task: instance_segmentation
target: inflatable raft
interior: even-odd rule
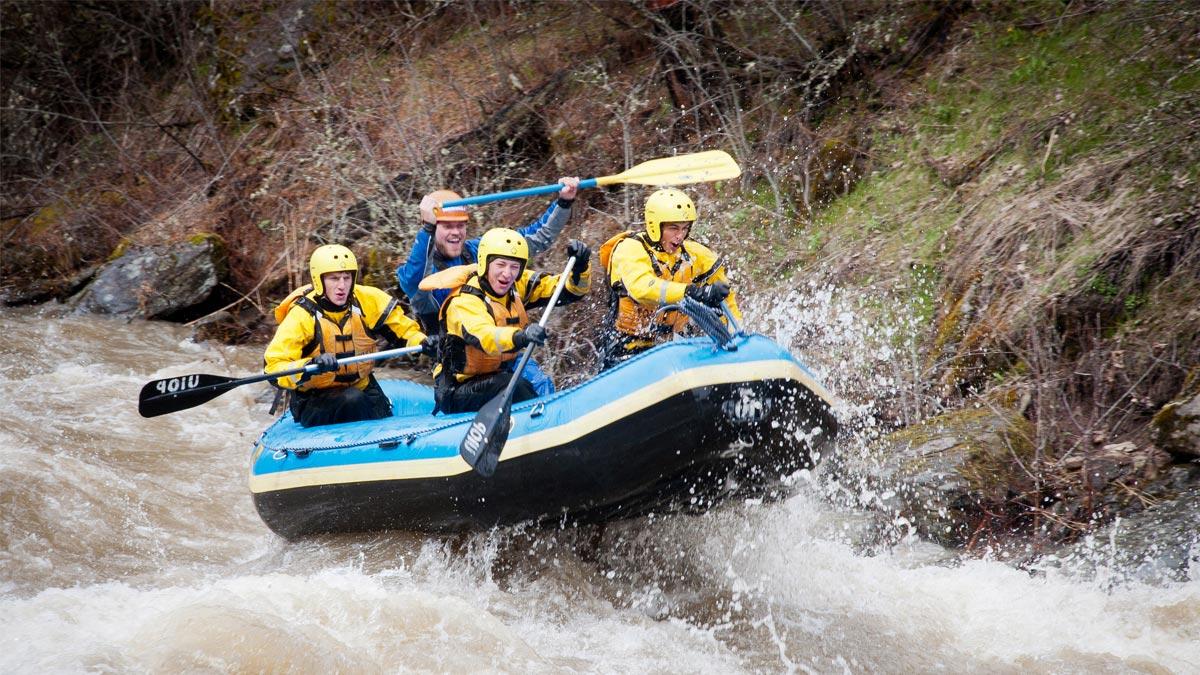
[[[654,511],[702,510],[728,496],[761,494],[779,485],[780,478],[812,465],[830,451],[837,429],[833,398],[790,353],[766,337],[738,335],[723,350],[707,337],[683,339],[661,345],[568,390],[513,405],[511,430],[493,477],[478,476],[457,452],[474,414],[432,415],[433,389],[408,381],[380,380],[393,403],[393,418],[302,429],[287,413],[261,435],[253,452],[249,482],[257,512],[272,530],[288,539],[315,533],[377,530],[460,531],[531,521],[543,524],[628,518]]]

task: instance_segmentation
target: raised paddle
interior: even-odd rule
[[[487,402],[477,413],[459,447],[460,456],[483,477],[492,477],[510,430],[510,419],[512,400],[516,385],[536,345],[530,343],[525,349],[505,390]],[[575,262],[575,257],[570,257],[539,322],[544,328],[557,301]]]
[[[657,186],[680,185],[729,179],[739,176],[741,171],[737,163],[724,151],[714,150],[649,160],[618,174],[581,180],[578,188],[585,189],[623,183]],[[441,203],[441,208],[482,204],[498,201],[554,193],[562,189],[561,183],[475,196]]]
[[[144,385],[140,393],[138,409],[141,415],[148,418],[179,411],[203,404],[236,387],[305,372],[316,372],[317,366],[309,364],[304,367],[238,379],[206,374],[191,374],[151,381]],[[420,345],[348,357],[337,361],[339,367],[354,363],[384,359],[421,352]]]

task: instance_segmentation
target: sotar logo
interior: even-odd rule
[[[721,404],[721,410],[724,416],[733,423],[746,425],[757,424],[765,420],[772,409],[773,400],[769,397],[756,395],[754,391],[742,386],[737,393],[738,398],[726,401]]]
[[[200,380],[199,375],[190,375],[159,381],[156,385],[156,389],[161,393],[173,393],[194,388],[198,386]]]
[[[469,429],[463,444],[463,449],[473,458],[477,457],[481,449],[484,438],[485,425],[481,422],[475,422]]]

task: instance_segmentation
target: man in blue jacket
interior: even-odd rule
[[[437,190],[423,197],[420,203],[422,227],[416,236],[408,258],[397,270],[398,285],[407,296],[424,332],[432,336],[439,332],[438,311],[449,290],[423,291],[418,288],[420,281],[429,275],[454,266],[476,263],[480,238],[467,239],[468,211],[463,207],[442,208],[439,204],[461,199],[461,195],[449,190]],[[553,244],[569,218],[579,183],[579,177],[563,177],[558,181],[563,186],[554,202],[536,219],[517,231],[527,240],[530,258],[546,250]],[[523,375],[532,384],[539,395],[554,393],[554,387],[550,378],[531,359]]]

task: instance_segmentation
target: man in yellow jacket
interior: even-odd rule
[[[527,242],[518,232],[505,228],[494,228],[485,233],[479,243],[477,263],[447,269],[425,278],[419,285],[422,290],[450,289],[450,293],[441,306],[439,319],[443,334],[439,364],[434,370],[436,409],[448,413],[477,411],[509,384],[519,351],[530,344],[544,345],[548,333],[542,326],[529,320],[526,310],[547,305],[560,276],[526,269],[529,253]],[[572,239],[567,246],[568,255],[576,259],[558,302],[566,304],[584,297],[590,288],[590,251],[584,242]],[[522,377],[514,391],[514,401],[529,400],[537,395],[529,381]]]
[[[372,374],[373,362],[369,361],[338,367],[337,359],[377,352],[377,341],[384,338],[390,345],[423,346],[428,353],[437,350],[421,331],[417,323],[405,315],[394,298],[380,289],[356,283],[358,268],[356,258],[348,248],[338,245],[326,245],[315,249],[309,261],[311,284],[295,290],[275,309],[275,317],[279,326],[264,355],[264,373],[270,373],[303,367],[311,362],[318,366],[317,372],[280,377],[273,383],[292,392],[289,406],[294,420],[306,427],[392,416],[391,403]]]
[[[741,320],[734,293],[730,289],[723,259],[706,246],[688,238],[691,227],[697,217],[694,203],[684,192],[670,188],[656,191],[647,200],[645,206],[645,228],[643,232],[626,232],[613,237],[601,247],[600,258],[609,276],[610,298],[602,350],[602,370],[670,339],[674,333],[684,331],[688,318],[675,310],[654,316],[661,306],[678,303],[687,296],[711,307],[719,307],[724,300],[736,319]]]

